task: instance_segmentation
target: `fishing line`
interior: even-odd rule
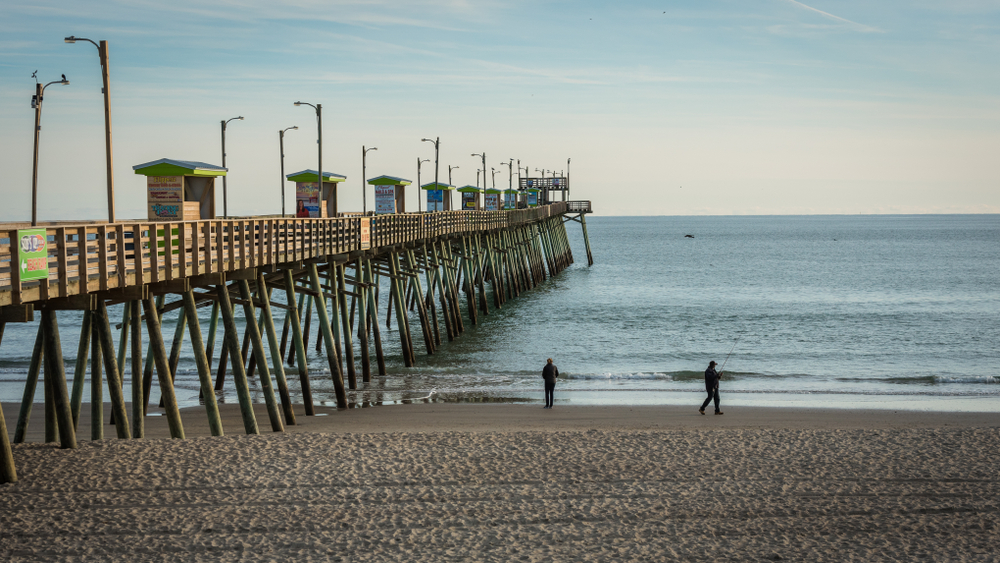
[[[720,377],[724,369],[724,368],[735,348],[736,345],[741,337],[741,336],[742,335],[738,336],[732,347],[730,352],[727,356],[719,371]]]

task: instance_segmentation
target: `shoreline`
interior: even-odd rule
[[[315,406],[316,416],[305,416],[301,405],[295,405],[296,425],[285,425],[284,433],[343,433],[455,432],[517,432],[595,430],[622,431],[650,430],[761,429],[842,429],[971,428],[1000,428],[1000,416],[990,412],[968,412],[825,408],[723,406],[723,416],[714,416],[710,408],[703,417],[694,406],[617,406],[557,405],[551,411],[532,404],[488,403],[417,403],[372,406],[339,410],[333,407]],[[186,437],[211,436],[203,407],[184,407],[181,412]],[[160,409],[151,405],[145,421],[146,439],[169,438],[167,420]],[[226,436],[246,434],[237,404],[219,404],[224,430]],[[27,443],[44,440],[44,404],[34,404],[26,438]],[[90,441],[90,404],[84,403],[81,408],[77,440]],[[265,404],[254,404],[259,434],[273,434]],[[19,404],[2,403],[9,433],[14,433]],[[104,439],[116,439],[114,426],[104,424]],[[105,420],[111,413],[110,404],[104,403]]]

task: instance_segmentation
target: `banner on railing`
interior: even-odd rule
[[[45,228],[17,230],[17,260],[19,265],[20,281],[26,281],[48,278],[48,249],[46,231]]]
[[[366,250],[371,248],[371,231],[370,218],[360,218],[360,250]]]

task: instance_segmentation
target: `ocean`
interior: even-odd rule
[[[386,330],[384,304],[381,309],[388,375],[362,385],[348,393],[352,407],[380,407],[413,402],[505,402],[542,404],[541,368],[551,356],[562,374],[556,390],[556,405],[690,405],[695,410],[704,398],[703,372],[711,359],[725,365],[721,389],[723,410],[743,406],[775,406],[1000,412],[1000,215],[861,215],[851,216],[587,217],[595,264],[588,268],[579,223],[566,223],[576,263],[552,280],[493,311],[473,327],[465,316],[466,332],[427,357],[414,313],[413,334],[418,366],[404,367],[396,329]],[[36,326],[8,324],[0,350],[0,401],[20,402]],[[318,352],[309,344],[309,368],[316,404],[336,405],[325,354]],[[175,380],[181,406],[199,405],[197,371],[189,353],[181,360]],[[80,313],[59,312],[63,350],[71,379]],[[286,367],[294,401],[301,402],[295,369]],[[176,314],[171,312],[162,320],[168,347]],[[219,401],[237,403],[231,378]],[[207,335],[210,308],[200,309],[203,334]],[[256,377],[252,383],[255,401],[264,402]],[[120,307],[112,307],[112,319],[121,319]],[[35,401],[43,401],[40,384]],[[159,395],[154,384],[152,406]]]

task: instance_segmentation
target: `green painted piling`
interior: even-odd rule
[[[241,414],[246,434],[259,434],[251,397],[243,362],[237,361],[240,357],[240,346],[233,308],[229,296],[228,289],[223,283],[215,287],[222,314],[224,327],[224,343],[229,355],[233,357],[232,367],[234,383],[237,391]]]
[[[201,333],[200,322],[197,312],[197,307],[194,297],[193,291],[189,289],[182,296],[185,315],[189,319],[187,324],[193,353],[198,372],[202,395],[205,405],[210,431],[213,436],[220,436],[225,435],[213,387],[211,370]]]
[[[117,359],[114,348],[114,336],[111,328],[106,306],[104,300],[98,300],[98,308],[93,317],[93,322],[97,326],[103,358],[107,383],[112,407],[115,417],[116,434],[119,439],[131,439],[131,434],[129,428],[128,417],[123,392],[123,387],[117,363]]]
[[[325,343],[329,365],[334,386],[338,408],[347,408],[347,401],[342,374],[340,370],[340,365],[335,355],[334,340],[332,333],[316,265],[312,262],[308,266],[312,289],[316,294],[317,310],[319,318],[319,322]]]
[[[275,375],[275,379],[280,398],[285,425],[295,425],[295,417],[287,384],[283,363],[282,353],[279,349],[277,335],[275,330],[270,301],[271,292],[267,287],[263,274],[258,271],[257,276],[257,286],[260,293],[267,296],[261,303],[263,322],[268,341],[268,346]]]
[[[51,376],[51,388],[52,397],[58,426],[59,440],[62,448],[67,449],[77,448],[76,438],[72,420],[69,392],[68,392],[56,314],[54,310],[44,309],[42,313],[42,323],[45,327],[43,335],[44,343],[45,364],[48,369],[46,374]]]
[[[308,367],[299,314],[303,302],[302,295],[298,300],[298,306],[296,306],[295,284],[291,270],[283,270],[286,298],[286,302],[289,308],[286,313],[290,318],[290,323],[292,331],[293,350],[298,359],[298,371],[306,416],[314,416],[315,412],[308,373]]]
[[[82,401],[91,337],[91,310],[84,311],[81,326],[81,331],[76,359],[71,397],[71,408],[73,413],[74,429],[78,426],[80,412]]]
[[[284,427],[271,379],[261,336],[255,317],[254,308],[248,281],[240,279],[238,283],[243,304],[246,328],[250,335],[253,353],[260,371],[259,379],[261,383],[271,427],[274,432],[284,432]],[[261,299],[268,299],[267,295],[262,293],[258,287],[258,294]]]
[[[184,430],[173,386],[173,380],[163,339],[157,307],[152,298],[145,298],[142,302],[154,365],[159,383],[171,437],[177,439],[185,439]],[[148,393],[143,398],[148,405]]]
[[[131,384],[132,398],[132,437],[137,438],[144,438],[144,419],[142,387],[142,358],[141,354],[142,348],[140,322],[141,324],[140,302],[136,299],[132,304],[132,310],[136,313],[131,315],[130,322],[132,335],[131,344],[131,372],[132,380]]]
[[[104,438],[103,426],[103,390],[102,359],[97,325],[95,323],[92,329],[91,348],[91,379],[90,383],[91,395],[90,399],[91,413],[91,440],[99,440]]]
[[[21,404],[13,438],[13,443],[23,443],[30,417],[37,386],[43,354],[43,324],[39,322],[27,375]]]

